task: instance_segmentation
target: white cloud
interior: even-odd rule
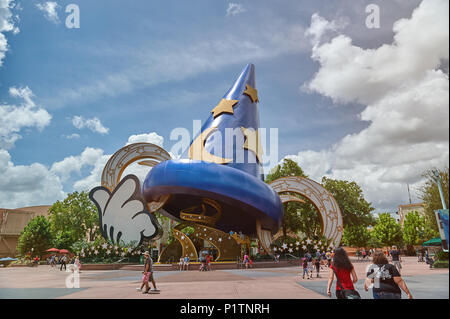
[[[35,4],[37,8],[44,13],[44,17],[49,21],[56,24],[60,23],[60,20],[57,11],[60,7],[57,2],[49,1],[48,2]]]
[[[39,131],[50,124],[51,117],[45,109],[37,107],[32,99],[33,93],[28,87],[22,88],[10,87],[9,94],[13,97],[22,99],[23,103],[19,105],[0,105],[0,174],[1,178],[0,187],[0,207],[7,208],[16,208],[25,206],[38,205],[60,199],[65,195],[59,178],[40,163],[34,163],[30,165],[16,165],[11,161],[11,157],[9,153],[6,149],[12,148],[17,140],[21,138],[20,131],[24,128],[36,127]]]
[[[11,32],[15,34],[19,32],[19,28],[14,25],[13,16],[11,9],[13,9],[15,5],[14,0],[0,0],[0,68],[3,64],[3,60],[8,49],[8,43],[4,32]]]
[[[108,134],[109,132],[109,128],[104,127],[101,122],[97,117],[95,117],[91,119],[85,119],[81,116],[74,116],[72,119],[72,123],[76,128],[81,130],[82,129],[86,127],[87,128],[94,132],[102,134]]]
[[[344,35],[339,35],[326,42],[320,37],[328,30],[337,30],[332,21],[327,26],[323,19],[317,16],[312,19],[312,28],[307,32],[314,37],[312,58],[320,64],[320,68],[309,83],[303,87],[331,98],[336,103],[360,103],[367,106],[360,115],[360,119],[368,122],[369,126],[361,131],[346,136],[329,149],[318,151],[303,151],[293,157],[312,178],[320,180],[322,176],[355,181],[362,186],[368,200],[373,202],[375,207],[383,209],[395,209],[397,205],[407,202],[406,182],[410,184],[412,189],[416,189],[422,182],[421,173],[427,169],[447,166],[449,161],[449,76],[440,70],[441,64],[449,61],[448,0],[425,0],[415,10],[410,19],[402,19],[393,24],[394,38],[392,44],[386,44],[374,49],[363,49],[352,44],[352,39]]]
[[[226,16],[234,16],[241,13],[245,12],[246,10],[243,6],[242,4],[236,3],[229,3],[226,13]]]
[[[61,161],[52,164],[51,171],[61,178],[61,181],[64,182],[68,179],[73,172],[80,173],[81,169],[86,166],[91,166],[96,164],[99,159],[103,156],[103,150],[86,147],[84,151],[78,156],[70,156],[65,158]]]
[[[153,131],[152,133],[147,134],[131,135],[128,140],[129,141],[125,144],[128,145],[134,143],[144,142],[145,143],[151,143],[160,146],[161,148],[164,142],[164,138]]]
[[[79,156],[69,157],[58,163],[57,166],[52,167],[53,172],[57,169],[60,175],[62,176],[67,168],[68,171],[72,167],[76,167],[69,174],[75,171],[79,172],[81,168],[87,166],[92,167],[88,176],[85,177],[76,181],[73,186],[74,190],[79,191],[88,191],[94,187],[100,185],[102,172],[104,167],[112,154],[103,155],[103,150],[99,149],[91,149],[87,152],[88,148],[86,148],[84,152]],[[156,133],[152,132],[147,134],[131,135],[124,146],[132,143],[143,142],[152,143],[157,145],[163,147],[164,138]],[[122,176],[129,174],[135,174],[142,182],[150,169],[149,167],[134,163],[126,168]],[[76,163],[77,162],[81,163],[81,165]]]
[[[22,128],[29,127],[35,127],[40,130],[49,125],[52,116],[44,109],[36,106],[32,99],[33,93],[28,87],[22,88],[11,87],[9,90],[9,94],[13,97],[23,99],[23,103],[19,105],[0,105],[0,148],[7,149],[12,148],[17,140],[21,138],[19,132]]]
[[[315,47],[319,44],[321,40],[323,41],[325,36],[329,33],[338,31],[343,29],[347,25],[347,21],[345,21],[342,17],[341,21],[329,21],[325,19],[318,14],[314,13],[311,18],[311,22],[310,27],[306,30],[305,35],[311,38],[311,42]]]
[[[90,191],[93,187],[101,185],[101,175],[104,167],[112,154],[105,155],[103,149],[86,147],[81,154],[73,156],[69,156],[60,161],[53,163],[50,169],[39,163],[34,163],[28,166],[20,165],[15,165],[11,160],[11,156],[6,150],[0,149],[0,176],[2,176],[2,183],[0,183],[0,207],[5,208],[15,208],[33,205],[51,204],[58,200],[63,199],[66,195],[62,188],[66,186],[69,192],[76,191]],[[163,137],[153,132],[148,134],[131,135],[126,145],[137,142],[149,142],[163,147]],[[126,168],[122,176],[129,174],[135,174],[142,182],[151,168],[135,163]],[[68,185],[70,178],[75,174],[80,175],[85,168],[90,169],[88,175],[77,180],[72,185]]]
[[[80,135],[76,133],[72,133],[74,134],[67,135],[63,135],[61,136],[67,139],[76,139],[80,138]]]
[[[65,197],[61,183],[58,177],[47,169],[45,166],[39,163],[34,163],[28,166],[22,165],[15,165],[11,160],[10,154],[5,150],[0,149],[0,175],[2,180],[0,184],[0,207],[5,208],[14,208],[52,203]]]

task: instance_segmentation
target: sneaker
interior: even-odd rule
[[[137,291],[142,291],[142,289],[140,288],[136,288]]]
[[[158,289],[152,288],[151,287],[150,291],[155,292],[160,291]]]
[[[143,291],[142,294],[148,294],[149,293],[148,290],[147,291]]]

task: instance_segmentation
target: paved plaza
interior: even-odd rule
[[[154,276],[161,294],[144,295],[136,291],[140,284],[141,272],[126,270],[102,271],[81,271],[80,276],[80,288],[66,288],[66,279],[71,273],[47,266],[40,266],[36,268],[24,267],[16,267],[0,268],[0,298],[41,298],[45,299],[62,298],[95,298],[140,299],[145,298],[156,299],[160,298],[169,299],[300,299],[327,299],[326,290],[328,271],[324,268],[320,274],[322,278],[302,279],[300,275],[301,267],[289,267],[275,268],[215,270],[210,272],[188,271],[156,271]],[[402,275],[414,297],[418,299],[449,299],[449,280],[448,269],[429,269],[425,263],[418,263],[416,258],[409,257],[404,258]],[[354,263],[359,280],[356,286],[363,299],[372,299],[371,291],[365,292],[362,287],[366,267],[371,263],[367,261]]]

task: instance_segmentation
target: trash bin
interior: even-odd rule
[[[143,264],[144,264],[144,257],[142,254],[140,257],[140,262],[138,263]]]

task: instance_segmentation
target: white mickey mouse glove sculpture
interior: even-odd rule
[[[142,198],[140,191],[140,183],[138,178],[133,175],[128,175],[121,180],[112,193],[106,188],[101,186],[93,188],[90,192],[89,196],[96,206],[98,211],[102,234],[105,239],[108,239],[115,243],[123,242],[128,244],[133,242],[137,243],[136,247],[142,244],[144,239],[151,239],[161,234],[161,228],[158,222],[154,216],[148,212],[145,202]]]

